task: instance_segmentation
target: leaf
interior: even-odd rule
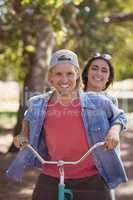
[[[84,1],[82,0],[73,0],[73,3],[78,6],[79,5]]]
[[[26,51],[32,53],[34,53],[36,49],[35,48],[33,45],[27,45],[25,48]]]

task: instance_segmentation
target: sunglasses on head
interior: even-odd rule
[[[111,55],[107,54],[103,54],[97,53],[96,54],[94,57],[96,58],[101,57],[105,59],[106,60],[111,60],[112,59]]]

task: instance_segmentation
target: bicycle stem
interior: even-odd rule
[[[98,147],[104,146],[105,142],[99,142],[95,144],[78,160],[74,161],[65,161],[61,160],[57,161],[50,161],[44,160],[34,148],[29,144],[26,145],[32,152],[42,164],[53,164],[58,166],[59,172],[59,190],[58,199],[60,200],[64,199],[64,197],[65,191],[70,194],[71,193],[70,191],[66,191],[65,187],[64,178],[65,180],[64,173],[64,165],[74,165],[78,164],[84,160],[92,151]],[[72,198],[72,193],[71,196]]]

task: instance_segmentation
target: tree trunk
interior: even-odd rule
[[[29,66],[29,70],[24,82],[24,85],[21,97],[20,98],[20,104],[19,109],[17,115],[17,122],[15,127],[14,128],[14,136],[20,133],[21,129],[21,123],[25,109],[26,109],[26,102],[29,97],[39,94],[40,94],[47,90],[46,89],[48,85],[46,80],[47,70],[48,64],[51,57],[51,54],[53,50],[55,38],[54,34],[48,24],[43,22],[40,25],[41,27],[37,37],[37,48],[35,56],[30,57],[30,62],[31,66]],[[17,151],[17,150],[13,143],[12,144],[8,150],[9,152],[13,152]]]

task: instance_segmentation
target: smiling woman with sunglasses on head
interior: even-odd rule
[[[114,77],[114,68],[111,62],[112,57],[108,54],[104,54],[96,53],[96,55],[89,59],[89,60],[85,66],[82,73],[82,78],[84,86],[84,90],[85,92],[90,91],[98,92],[106,96],[117,106],[118,106],[118,99],[110,95],[106,92],[106,90],[112,83],[113,85]],[[110,135],[112,135],[116,128],[119,128],[117,127],[112,127],[110,130]],[[115,195],[113,189],[112,192],[113,200]],[[118,144],[118,151],[120,151],[119,146]]]
[[[106,96],[110,98],[113,103],[118,106],[118,102],[116,98],[114,97],[113,97],[106,92],[106,90],[112,83],[113,85],[114,77],[114,68],[111,62],[112,57],[108,54],[104,54],[96,53],[96,55],[89,59],[89,60],[85,66],[82,73],[82,78],[84,86],[84,91],[90,91],[99,92],[106,95]]]

